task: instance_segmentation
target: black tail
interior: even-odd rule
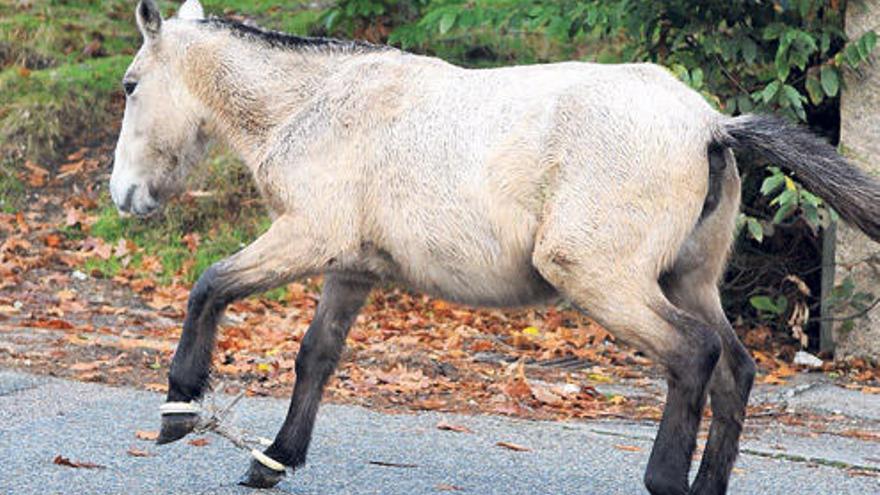
[[[837,153],[834,148],[805,129],[789,123],[779,118],[765,115],[746,115],[721,121],[716,143],[735,149],[745,149],[754,152],[789,171],[810,190],[827,202],[848,222],[856,226],[872,239],[880,243],[880,182],[849,163]]]

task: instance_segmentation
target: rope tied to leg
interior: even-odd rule
[[[262,452],[258,447],[266,448],[273,443],[270,439],[248,432],[240,428],[227,424],[233,409],[244,396],[246,392],[242,391],[228,404],[222,407],[217,407],[212,394],[211,397],[211,404],[203,408],[199,402],[166,402],[160,406],[160,415],[181,414],[193,414],[199,416],[198,421],[192,432],[198,434],[212,433],[228,440],[236,447],[249,452],[251,456],[267,468],[277,471],[285,471],[285,466],[281,463]],[[204,411],[208,415],[201,415]]]
[[[201,411],[199,404],[195,402],[166,402],[160,406],[160,414],[164,416],[170,414],[199,414]]]

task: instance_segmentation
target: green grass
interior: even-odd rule
[[[96,135],[83,136],[82,130],[107,130],[121,115],[121,98],[119,80],[141,42],[134,20],[134,2],[126,0],[55,0],[31,3],[21,8],[16,0],[0,0],[0,93],[4,96],[0,106],[0,139],[2,156],[52,162],[64,148],[76,140],[85,141],[95,139]],[[321,12],[304,9],[305,2],[287,2],[278,0],[244,1],[222,0],[203,2],[208,13],[251,16],[268,27],[304,33]],[[159,3],[166,15],[171,15],[180,3],[164,1]],[[83,51],[90,43],[99,43],[98,52]]]
[[[134,21],[135,0],[49,0],[21,3],[17,0],[0,0],[0,177],[0,211],[14,212],[24,207],[27,187],[16,176],[27,158],[52,171],[70,149],[97,138],[113,140],[112,130],[122,115],[121,77],[142,42]],[[136,270],[146,256],[156,256],[162,263],[162,272],[156,275],[160,284],[175,281],[193,282],[211,264],[243,248],[270,225],[247,170],[225,150],[217,149],[191,174],[189,188],[212,192],[207,198],[173,200],[160,216],[146,220],[120,218],[107,195],[100,198],[96,222],[87,233],[71,227],[63,230],[70,239],[93,235],[115,244],[121,237],[133,241],[139,248],[128,264]],[[252,18],[265,27],[306,35],[323,11],[309,10],[308,1],[260,0],[202,0],[208,15],[234,15]],[[83,269],[112,278],[124,268],[121,259],[92,257]],[[164,16],[171,16],[181,2],[159,1]],[[194,232],[202,241],[192,253],[183,237]],[[267,297],[280,300],[288,294],[284,288],[268,292]],[[83,51],[86,45],[100,43],[98,52]]]
[[[119,77],[130,62],[130,57],[125,55],[109,57],[68,64],[38,71],[27,72],[11,67],[0,72],[0,92],[8,101],[0,110],[0,142],[5,143],[5,156],[29,159],[37,161],[50,161],[60,153],[65,146],[79,140],[94,139],[113,123],[118,105],[113,107],[113,97],[117,92]]]
[[[114,207],[104,200],[105,205],[98,211],[98,219],[91,227],[89,234],[113,244],[124,238],[135,243],[138,248],[129,265],[136,269],[140,267],[145,255],[156,256],[160,261],[163,269],[156,276],[160,283],[165,284],[175,281],[191,283],[212,264],[240,250],[268,228],[268,222],[257,208],[239,213],[237,218],[201,222],[190,213],[219,208],[218,204],[195,205],[172,202],[161,216],[149,219],[121,218]],[[113,256],[107,260],[96,257],[89,258],[85,267],[92,273],[96,271],[108,277],[115,276],[122,267],[121,260]],[[200,240],[196,249],[191,252],[185,237],[189,234],[196,234]]]
[[[196,198],[177,198],[168,203],[161,215],[147,219],[121,218],[106,194],[101,199],[96,221],[87,232],[67,232],[68,237],[92,235],[113,244],[124,238],[133,242],[139,247],[132,261],[132,267],[138,268],[144,255],[156,256],[162,264],[162,271],[156,276],[159,282],[165,284],[176,280],[191,283],[212,264],[236,252],[251,242],[269,227],[270,221],[258,199],[259,195],[246,169],[229,151],[221,147],[210,150],[208,159],[194,170],[189,179],[188,189],[211,192],[208,196]],[[117,274],[122,265],[112,260],[94,259],[87,268],[110,277]],[[198,247],[192,253],[185,239],[190,233],[199,237]]]
[[[15,173],[14,161],[8,160],[0,160],[0,212],[7,213],[14,213],[22,207],[22,201],[26,191],[24,185],[18,178]]]

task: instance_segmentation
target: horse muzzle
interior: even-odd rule
[[[116,206],[121,216],[125,217],[131,215],[143,218],[148,217],[159,211],[161,204],[151,190],[150,186],[135,183],[127,185],[127,187],[116,189],[111,188],[111,195]]]

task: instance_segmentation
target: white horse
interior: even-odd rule
[[[880,238],[880,186],[840,158],[830,146],[776,118],[756,116],[726,117],[713,110],[701,97],[659,66],[569,63],[468,71],[436,59],[363,43],[292,36],[205,17],[198,0],[187,0],[176,18],[164,21],[152,0],[142,0],[135,11],[145,41],[123,79],[127,100],[110,186],[119,211],[145,216],[155,211],[201,157],[209,137],[224,138],[245,161],[275,217],[272,227],[251,245],[207,270],[192,290],[183,333],[172,363],[159,443],[175,441],[190,432],[199,416],[190,402],[200,399],[208,377],[218,317],[230,301],[310,275],[325,274],[325,289],[296,361],[296,382],[288,416],[271,446],[256,456],[242,483],[267,488],[304,461],[324,384],[336,366],[349,327],[375,282],[389,279],[452,300],[478,305],[513,306],[566,297],[622,340],[645,352],[668,372],[668,399],[644,481],[653,494],[724,494],[737,451],[746,405],[756,368],[723,314],[717,284],[731,243],[741,188],[731,149],[750,148],[784,166],[874,239]],[[713,412],[710,434],[696,481],[689,487],[688,472],[707,392]]]

